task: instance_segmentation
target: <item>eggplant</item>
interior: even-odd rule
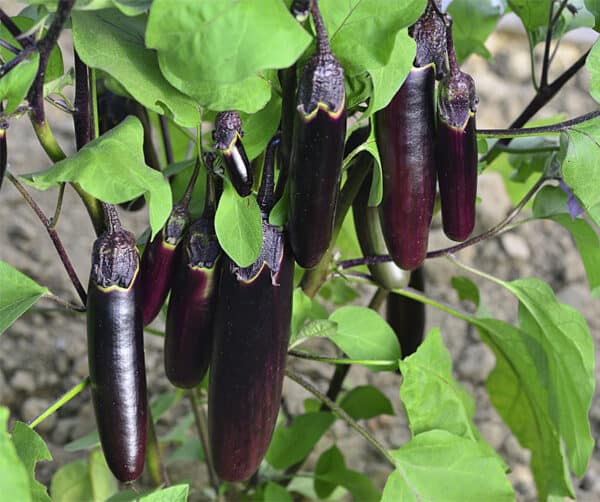
[[[394,329],[401,348],[402,359],[414,353],[423,341],[425,330],[425,306],[423,303],[392,292],[388,296],[386,308],[386,318],[389,325]],[[419,267],[411,273],[408,286],[421,292],[425,292],[425,284],[423,267]]]
[[[146,442],[146,424],[147,404],[143,338],[143,329],[139,272],[139,257],[134,236],[121,228],[114,206],[106,206],[109,213],[109,229],[94,242],[87,300],[87,326],[88,356],[92,399],[102,448],[108,465],[117,479],[124,482],[136,480],[141,474],[144,466]]]
[[[475,224],[475,211],[478,170],[476,126],[476,114],[477,98],[473,78],[459,69],[453,44],[451,30],[448,29],[448,49],[450,65],[450,71],[440,83],[438,91],[437,173],[439,181],[443,230],[450,239],[460,242],[466,240],[472,232]]]
[[[446,63],[446,32],[443,18],[433,3],[429,3],[425,12],[410,30],[417,45],[416,57],[412,68],[403,84],[387,107],[375,114],[376,138],[381,160],[383,176],[383,199],[379,207],[384,237],[392,259],[401,269],[412,270],[418,267],[426,257],[429,229],[434,210],[436,182],[435,153],[435,79],[444,74]]]
[[[346,99],[343,68],[331,51],[325,26],[319,12],[317,2],[313,1],[312,8],[317,34],[317,51],[303,68],[297,90],[297,108],[294,120],[289,179],[289,210],[288,227],[290,242],[297,262],[304,268],[312,268],[320,261],[331,243],[336,210],[339,194],[346,128]]]
[[[164,357],[166,376],[173,385],[183,388],[191,388],[199,384],[208,370],[212,345],[214,315],[216,307],[221,249],[216,236],[214,225],[214,218],[217,199],[211,173],[207,180],[207,189],[205,209],[201,217],[192,224],[186,235],[182,252],[176,263],[171,294],[167,314]]]
[[[7,166],[7,150],[6,127],[7,125],[0,121],[0,188],[1,188]],[[2,106],[0,102],[0,112],[2,112]]]
[[[181,201],[173,207],[172,211],[165,225],[152,241],[147,242],[141,261],[141,278],[143,298],[143,321],[145,326],[151,323],[159,312],[166,298],[171,287],[173,271],[179,248],[190,220],[189,205],[200,165],[199,159],[198,159]]]
[[[368,205],[372,174],[366,176],[359,191],[353,202],[353,216],[356,233],[361,250],[364,256],[372,256],[389,255],[383,235],[377,207],[372,207]],[[410,273],[402,269],[391,261],[368,265],[370,273],[379,286],[389,290],[403,288],[408,282]],[[373,158],[368,152],[360,152],[350,169],[366,167],[372,171],[373,163]]]
[[[221,152],[230,181],[237,192],[242,198],[251,194],[253,183],[253,173],[241,138],[243,137],[242,122],[238,112],[234,111],[226,111],[218,113],[215,122],[215,128],[213,132],[213,138],[215,142],[215,148]]]
[[[263,242],[259,258],[248,268],[239,268],[229,257],[225,258],[219,281],[219,295],[214,325],[214,334],[208,402],[208,421],[212,460],[216,471],[220,478],[227,481],[241,481],[247,479],[256,472],[268,448],[279,410],[290,331],[292,304],[294,260],[282,229],[268,224],[268,213],[273,203],[272,190],[272,162],[269,166],[267,154],[259,200],[263,216]]]

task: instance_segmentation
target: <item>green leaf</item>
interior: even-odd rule
[[[448,9],[453,19],[452,31],[456,53],[459,61],[463,61],[472,53],[476,54],[490,59],[491,55],[485,45],[485,41],[495,29],[498,21],[506,9],[506,0],[453,0]]]
[[[166,392],[159,395],[154,398],[151,403],[151,412],[153,421],[156,423],[160,417],[166,413],[169,409],[181,400],[182,394],[178,391],[173,392]]]
[[[279,126],[279,122],[281,114],[281,98],[275,93],[272,98],[265,107],[256,113],[251,115],[244,113],[240,114],[242,120],[244,133],[243,142],[245,150],[249,159],[252,160],[262,153],[271,139],[275,134]]]
[[[225,182],[223,194],[220,199],[215,218],[215,228],[220,245],[230,258],[241,267],[248,267],[257,260],[260,254],[262,243],[262,220],[260,210],[255,198],[251,196],[243,198],[239,196],[230,183]]]
[[[600,241],[595,231],[588,222],[580,218],[573,220],[568,213],[567,204],[568,196],[564,191],[557,187],[545,186],[536,196],[533,208],[534,215],[538,218],[546,218],[555,221],[563,226],[571,233],[582,260],[593,297],[600,298]]]
[[[272,482],[268,482],[265,487],[264,492],[264,502],[291,502],[293,501],[292,497],[288,491],[282,486],[276,483]]]
[[[594,15],[595,20],[595,24],[594,29],[599,32],[600,28],[600,0],[584,0],[585,7]]]
[[[600,164],[589,161],[600,154],[600,117],[568,129],[562,136],[561,141],[567,139],[566,155],[562,164],[563,179],[578,199],[584,209],[588,210],[600,203],[600,189],[597,183],[590,183],[590,180],[600,179]],[[594,80],[600,71],[600,60],[596,61],[594,68],[590,65],[590,57],[594,60],[599,59],[600,51],[597,43],[589,56],[587,67],[592,73],[592,95],[598,100],[600,96],[595,89],[599,82]]]
[[[148,11],[152,3],[152,0],[111,0],[112,3],[124,14],[128,16],[135,16],[141,14]]]
[[[37,73],[39,62],[39,54],[36,52],[29,57],[23,60],[9,72],[0,78],[0,101],[7,100],[5,111],[7,113],[12,113],[17,109],[24,99],[28,92],[30,87],[34,80]]]
[[[476,308],[476,317],[493,317],[487,306],[481,302],[478,286],[475,283],[466,277],[462,276],[456,276],[451,279],[451,285],[456,291],[460,300],[463,301],[469,301],[473,303]]]
[[[149,109],[168,116],[181,126],[194,127],[200,122],[199,113],[195,102],[173,87],[162,75],[159,68],[156,52],[144,46],[144,37],[146,22],[146,16],[128,17],[113,8],[94,12],[73,11],[72,15],[73,33],[73,41],[80,57],[89,66],[103,70],[114,78],[139,102]],[[171,12],[184,12],[176,9]]]
[[[104,501],[118,491],[118,483],[108,467],[103,453],[100,448],[96,448],[90,453],[88,465],[88,473],[90,480],[93,496],[93,500],[99,502]]]
[[[52,456],[43,439],[32,429],[25,424],[17,421],[15,424],[12,435],[12,441],[18,455],[26,469],[28,474],[31,497],[34,502],[50,502],[50,498],[47,492],[47,488],[35,479],[35,467],[37,462],[42,461],[52,461]]]
[[[389,476],[386,482],[382,496],[381,502],[396,502],[404,500],[414,500],[414,496],[412,499],[408,493],[404,493],[407,487],[399,471],[394,470]]]
[[[3,498],[10,500],[28,502],[32,500],[30,489],[31,483],[27,468],[22,462],[20,458],[16,447],[12,443],[9,435],[6,430],[9,416],[9,410],[4,407],[0,407],[0,488]]]
[[[549,10],[551,5],[554,0],[508,0],[508,3],[511,8],[521,19],[527,31],[533,33],[537,31],[538,33],[534,40],[536,41],[544,36],[548,24]]]
[[[368,206],[373,207],[378,206],[381,202],[383,194],[383,179],[381,163],[375,135],[375,125],[374,121],[370,121],[372,125],[369,136],[365,145],[366,146],[365,150],[372,155],[375,161],[373,164],[372,180],[369,195]]]
[[[359,298],[359,295],[354,288],[350,286],[345,278],[335,277],[324,284],[319,291],[319,296],[332,303],[337,306],[341,306],[349,303]]]
[[[475,441],[481,440],[473,420],[475,409],[474,400],[452,376],[452,362],[451,357],[443,342],[438,328],[427,334],[425,340],[414,354],[399,362],[400,370],[403,376],[400,397],[405,408],[411,432],[414,436],[435,429],[444,430],[454,435]]]
[[[363,118],[377,111],[386,107],[400,88],[412,68],[413,61],[416,51],[416,45],[414,41],[408,34],[408,30],[400,30],[396,36],[394,46],[387,64],[369,71],[371,77],[373,89],[368,108]]]
[[[50,491],[53,502],[71,502],[94,501],[93,490],[88,470],[88,462],[85,460],[80,460],[62,466],[54,475],[51,480]]]
[[[502,463],[498,458],[477,443],[461,437],[455,436],[443,430],[434,430],[417,435],[401,448],[390,452],[396,461],[396,468],[400,476],[394,476],[384,493],[384,500],[394,500],[398,502],[424,500],[432,502],[447,502],[473,500],[514,501],[515,497],[512,488],[505,475]]]
[[[326,319],[316,319],[309,322],[300,329],[295,336],[292,336],[290,340],[290,349],[296,347],[308,339],[315,337],[319,337],[330,338],[335,335],[338,326],[333,322]],[[311,312],[312,310],[312,303],[311,305]]]
[[[5,262],[0,260],[0,335],[17,319],[31,307],[42,296],[49,293],[48,289],[40,285]]]
[[[205,456],[201,441],[197,439],[189,439],[189,438],[174,451],[169,456],[166,460],[166,465],[168,466],[178,461],[191,462],[201,462],[205,460]]]
[[[337,332],[328,338],[347,354],[349,358],[359,360],[400,360],[400,347],[396,336],[393,330],[377,312],[366,307],[346,306],[337,310],[330,315],[329,320],[337,324]],[[372,367],[373,371],[390,370],[394,369],[396,365],[388,367],[384,366]]]
[[[73,452],[92,448],[99,445],[99,436],[98,432],[95,428],[87,434],[65,445],[64,449],[68,452]]]
[[[292,339],[290,339],[290,345],[294,345],[294,339],[310,316],[312,308],[312,300],[303,291],[300,287],[294,288],[293,297],[293,302],[291,326]]]
[[[319,440],[332,424],[335,420],[335,416],[328,412],[311,412],[296,417],[289,428],[280,423],[275,429],[271,443],[265,457],[266,461],[272,466],[277,469],[285,469],[304,459],[308,455]],[[302,437],[301,441],[297,440]]]
[[[140,502],[185,502],[188,500],[189,486],[190,485],[184,484],[177,485],[155,491],[140,498]]]
[[[339,449],[334,445],[329,449],[322,453],[315,467],[315,491],[320,499],[328,497],[334,491],[337,486],[344,486],[352,495],[354,500],[367,502],[372,501],[379,501],[381,494],[367,476],[361,473],[348,469],[345,464],[343,455]]]
[[[232,0],[206,0],[199,2],[192,0],[179,0],[178,9],[174,9],[171,0],[154,0],[151,10],[146,35],[146,45],[158,51],[161,68],[165,68],[182,80],[192,81],[198,77],[220,83],[233,83],[250,77],[262,70],[287,67],[294,63],[310,43],[310,37],[294,19],[281,0],[255,0],[243,2]]]
[[[36,189],[43,190],[58,185],[62,182],[78,182],[85,191],[105,202],[115,204],[133,199],[143,194],[148,200],[152,238],[160,231],[170,213],[172,207],[170,185],[161,173],[146,166],[143,154],[143,127],[136,117],[128,116],[124,121],[98,138],[89,143],[70,157],[55,164],[45,171],[29,175],[25,181]]]
[[[380,415],[394,415],[393,407],[390,401],[380,390],[375,387],[369,385],[356,387],[343,396],[340,405],[354,420],[365,419],[370,419]]]

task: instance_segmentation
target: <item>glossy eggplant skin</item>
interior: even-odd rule
[[[241,120],[239,114],[234,111],[226,111],[218,114],[215,121],[215,129],[213,134],[215,141],[215,147],[221,152],[228,176],[237,193],[243,198],[251,194],[253,183],[253,175],[250,163],[245,151],[242,140],[243,133]]]
[[[438,121],[437,153],[438,176],[440,192],[443,229],[446,236],[455,241],[464,241],[469,237],[473,230],[475,223],[475,211],[478,173],[477,148],[475,114],[471,112],[463,126],[453,126],[440,117]]]
[[[425,328],[425,305],[421,302],[406,297],[395,293],[390,293],[387,300],[386,313],[386,319],[389,324],[394,330],[400,343],[402,358],[409,356],[414,353],[423,341]],[[419,267],[411,273],[409,286],[424,293],[424,275],[423,268]]]
[[[220,478],[227,481],[240,481],[249,478],[258,468],[267,450],[279,410],[290,329],[292,301],[294,261],[284,235],[275,227],[263,222],[263,250],[255,265],[241,270],[227,257],[221,271],[218,302],[214,328],[214,337],[208,404],[210,442],[214,467]]]
[[[139,278],[139,260],[133,236],[124,230],[102,235],[95,241],[88,291],[87,316],[88,357],[92,398],[101,443],[107,463],[116,478],[124,482],[136,480],[141,474],[144,466],[146,442],[146,422],[147,406],[140,283]]]
[[[368,206],[372,175],[368,175],[363,182],[359,191],[353,202],[353,216],[356,233],[361,250],[364,256],[373,256],[388,255],[388,250],[383,235],[377,207]],[[370,273],[379,286],[389,290],[402,288],[406,286],[410,277],[410,273],[402,269],[392,262],[385,262],[367,266]],[[366,156],[372,167],[372,157],[369,153],[361,152],[358,157]]]
[[[212,219],[202,217],[189,228],[182,251],[175,268],[170,300],[168,309],[165,336],[165,352],[164,356],[166,376],[173,385],[183,388],[193,388],[201,382],[208,369],[212,347],[213,331],[213,322],[217,299],[220,256],[221,252],[216,236]]]
[[[145,247],[141,262],[141,275],[140,279],[143,298],[143,322],[145,327],[151,323],[159,312],[166,298],[171,287],[174,266],[178,252],[178,247],[183,238],[185,230],[189,221],[188,209],[176,204],[164,228]]]
[[[436,187],[434,102],[435,66],[431,64],[420,68],[413,67],[403,85],[386,108],[376,113],[375,118],[377,143],[381,159],[383,175],[383,198],[379,208],[383,232],[390,255],[398,266],[406,270],[413,270],[421,264],[426,256],[429,230],[434,208]]]
[[[304,268],[311,268],[316,266],[329,247],[333,231],[333,227],[339,194],[346,125],[345,107],[336,115],[319,106],[312,116],[306,117],[297,112],[295,120],[289,184],[290,201],[288,223],[290,241],[297,263]]]

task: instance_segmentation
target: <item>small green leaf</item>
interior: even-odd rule
[[[87,460],[80,460],[62,466],[54,475],[51,480],[50,491],[53,502],[80,502],[84,500],[89,501],[94,501],[94,497],[91,480],[89,476]]]
[[[380,415],[394,415],[393,407],[389,399],[378,389],[372,386],[360,386],[354,388],[345,395],[340,402],[340,406],[355,420],[364,419],[370,419]]]
[[[182,396],[180,392],[165,392],[153,398],[151,405],[151,412],[153,421],[156,423],[160,417],[166,413],[170,408],[180,401]]]
[[[6,429],[9,416],[9,410],[4,407],[0,407],[0,489],[3,497],[7,500],[28,502],[32,500],[30,491],[31,481],[28,475],[28,470],[19,457],[16,447],[11,441]]]
[[[271,443],[265,457],[266,461],[272,466],[277,469],[285,469],[304,459],[308,455],[319,440],[332,424],[335,420],[335,416],[328,412],[313,412],[297,416],[290,427],[279,424],[275,429]],[[302,438],[301,442],[297,438]]]
[[[9,72],[0,78],[0,101],[7,100],[5,111],[7,113],[13,113],[23,101],[28,92],[30,87],[34,80],[37,73],[39,62],[39,54],[35,51],[31,56],[23,60]]]
[[[320,499],[329,497],[333,492],[337,486],[342,486],[348,490],[352,495],[354,500],[361,501],[379,501],[381,494],[367,476],[361,473],[348,469],[345,464],[343,455],[339,449],[334,445],[329,449],[322,453],[315,467],[315,491]]]
[[[508,0],[508,3],[511,8],[521,19],[526,30],[528,31],[534,45],[545,37],[546,30],[548,23],[548,15],[551,5],[554,0]]]
[[[91,12],[73,11],[72,16],[74,45],[83,61],[90,66],[105,71],[118,81],[135,99],[146,107],[160,114],[170,115],[177,124],[187,127],[194,127],[199,123],[200,119],[196,103],[176,89],[160,73],[156,52],[146,47],[144,41],[146,26],[146,16],[128,17],[113,8]],[[172,12],[184,13],[183,9],[172,9]]]
[[[394,500],[398,502],[424,500],[435,502],[462,502],[469,500],[515,501],[515,494],[505,475],[502,463],[497,457],[477,443],[451,434],[442,430],[434,430],[417,435],[401,448],[390,452],[396,461],[397,471],[401,475],[394,477],[391,485],[387,487],[385,496],[389,501],[392,489],[396,491]]]
[[[52,461],[52,456],[43,439],[32,429],[25,424],[17,421],[15,424],[12,435],[12,440],[18,455],[26,469],[29,477],[30,493],[34,502],[50,502],[50,498],[47,492],[47,488],[35,479],[35,471],[36,463],[40,461]]]
[[[290,349],[296,347],[308,339],[315,337],[320,337],[329,338],[335,335],[337,328],[337,324],[326,319],[316,319],[309,322],[300,329],[295,336],[292,336],[290,340]],[[312,305],[311,310],[312,312]]]
[[[169,456],[166,460],[166,465],[168,466],[178,461],[191,462],[197,463],[206,460],[201,441],[197,439],[189,439],[182,444],[174,451]]]
[[[312,301],[303,291],[300,287],[296,287],[293,293],[293,302],[291,326],[292,337],[295,338],[295,337],[303,326],[310,315],[312,308]],[[291,346],[295,340],[291,339],[290,344]]]
[[[477,310],[475,314],[478,317],[493,317],[486,305],[482,303],[477,285],[467,277],[461,276],[456,276],[451,279],[451,285],[456,291],[460,300],[463,301],[469,301],[473,303]]]
[[[88,465],[88,473],[90,480],[94,501],[104,501],[118,491],[118,483],[111,472],[107,464],[103,453],[100,448],[96,448],[90,453]]]
[[[99,445],[99,436],[98,432],[95,428],[87,434],[65,445],[64,449],[68,452],[74,452],[87,449],[90,449]]]
[[[264,492],[264,502],[292,502],[293,500],[291,494],[282,486],[276,483],[272,482],[268,482],[265,487]]]
[[[259,257],[262,244],[262,220],[260,210],[255,198],[251,196],[243,198],[238,195],[230,183],[225,182],[223,194],[220,199],[215,218],[215,228],[220,245],[230,258],[241,267],[250,266]]]
[[[157,49],[162,68],[168,67],[170,72],[185,80],[192,81],[198,77],[215,82],[236,82],[252,76],[262,70],[287,67],[294,63],[309,45],[311,38],[294,19],[281,0],[255,0],[243,2],[232,0],[206,0],[199,2],[192,0],[179,0],[178,9],[174,9],[171,0],[155,0],[152,6],[146,34],[146,42],[149,48]]]
[[[31,307],[42,296],[49,293],[48,289],[38,284],[5,262],[0,260],[0,335],[17,319]]]
[[[152,169],[145,164],[143,153],[143,127],[136,117],[128,116],[124,121],[98,138],[92,141],[70,157],[55,164],[45,171],[29,175],[25,181],[36,189],[43,190],[58,185],[62,182],[78,182],[85,191],[105,202],[115,204],[133,199],[143,194],[148,200],[152,238],[158,233],[169,216],[172,206],[170,185],[161,173]]]
[[[335,277],[324,284],[319,291],[319,296],[332,303],[337,306],[345,305],[357,299],[359,296],[355,289],[350,286],[345,278]]]
[[[361,360],[400,360],[400,347],[396,336],[393,330],[381,317],[378,313],[371,309],[365,307],[347,306],[337,310],[330,315],[329,320],[337,324],[337,332],[328,338],[334,343],[352,359]],[[395,366],[372,367],[373,371],[392,370]]]
[[[383,177],[381,163],[375,135],[375,125],[374,121],[370,121],[372,125],[369,136],[365,145],[366,147],[366,151],[370,153],[374,158],[372,179],[368,203],[370,207],[377,207],[381,202],[383,194]]]
[[[139,498],[140,502],[185,502],[188,500],[189,486],[190,485],[184,484],[177,485],[155,491]]]

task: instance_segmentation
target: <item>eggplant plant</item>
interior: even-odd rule
[[[598,498],[593,482],[595,417],[594,322],[553,290],[565,275],[577,276],[577,292],[587,280],[589,300],[600,295],[600,184],[600,111],[572,117],[568,84],[585,65],[591,76],[590,99],[600,100],[600,41],[582,49],[561,73],[557,61],[571,58],[562,37],[576,26],[587,25],[600,33],[600,7],[593,1],[397,0],[241,0],[110,0],[12,0],[0,6],[0,220],[0,375],[0,449],[2,500],[253,500],[437,501]],[[528,36],[511,38],[509,50],[531,55],[531,93],[502,73],[512,97],[523,101],[522,112],[502,129],[483,128],[494,105],[485,63],[471,64],[475,58],[499,56],[505,41],[484,45],[508,7],[520,19]],[[517,277],[523,268],[511,262],[510,275],[495,265],[509,259],[510,232],[539,241],[545,239],[526,264],[534,277]],[[497,442],[483,420],[491,415],[503,421],[510,438],[530,453],[517,456]],[[96,417],[88,435],[62,423],[89,403]],[[582,261],[581,273],[566,274],[573,261],[546,258],[565,255],[567,231]],[[36,249],[23,246],[29,208],[46,232],[34,236]],[[495,223],[481,215],[504,196],[514,207]],[[87,341],[87,369],[71,355],[78,339]],[[489,171],[503,181],[494,194],[478,179]],[[551,100],[562,116],[535,121]],[[43,362],[55,362],[62,379],[46,378]],[[23,382],[28,371],[46,386],[31,391]],[[30,338],[36,348],[23,359],[14,349],[17,337],[19,351]],[[58,258],[56,269],[48,266],[46,234]],[[136,215],[115,209],[139,201]],[[471,367],[462,361],[463,354],[478,355]],[[464,386],[465,368],[478,377]],[[89,272],[87,286],[78,277]]]

